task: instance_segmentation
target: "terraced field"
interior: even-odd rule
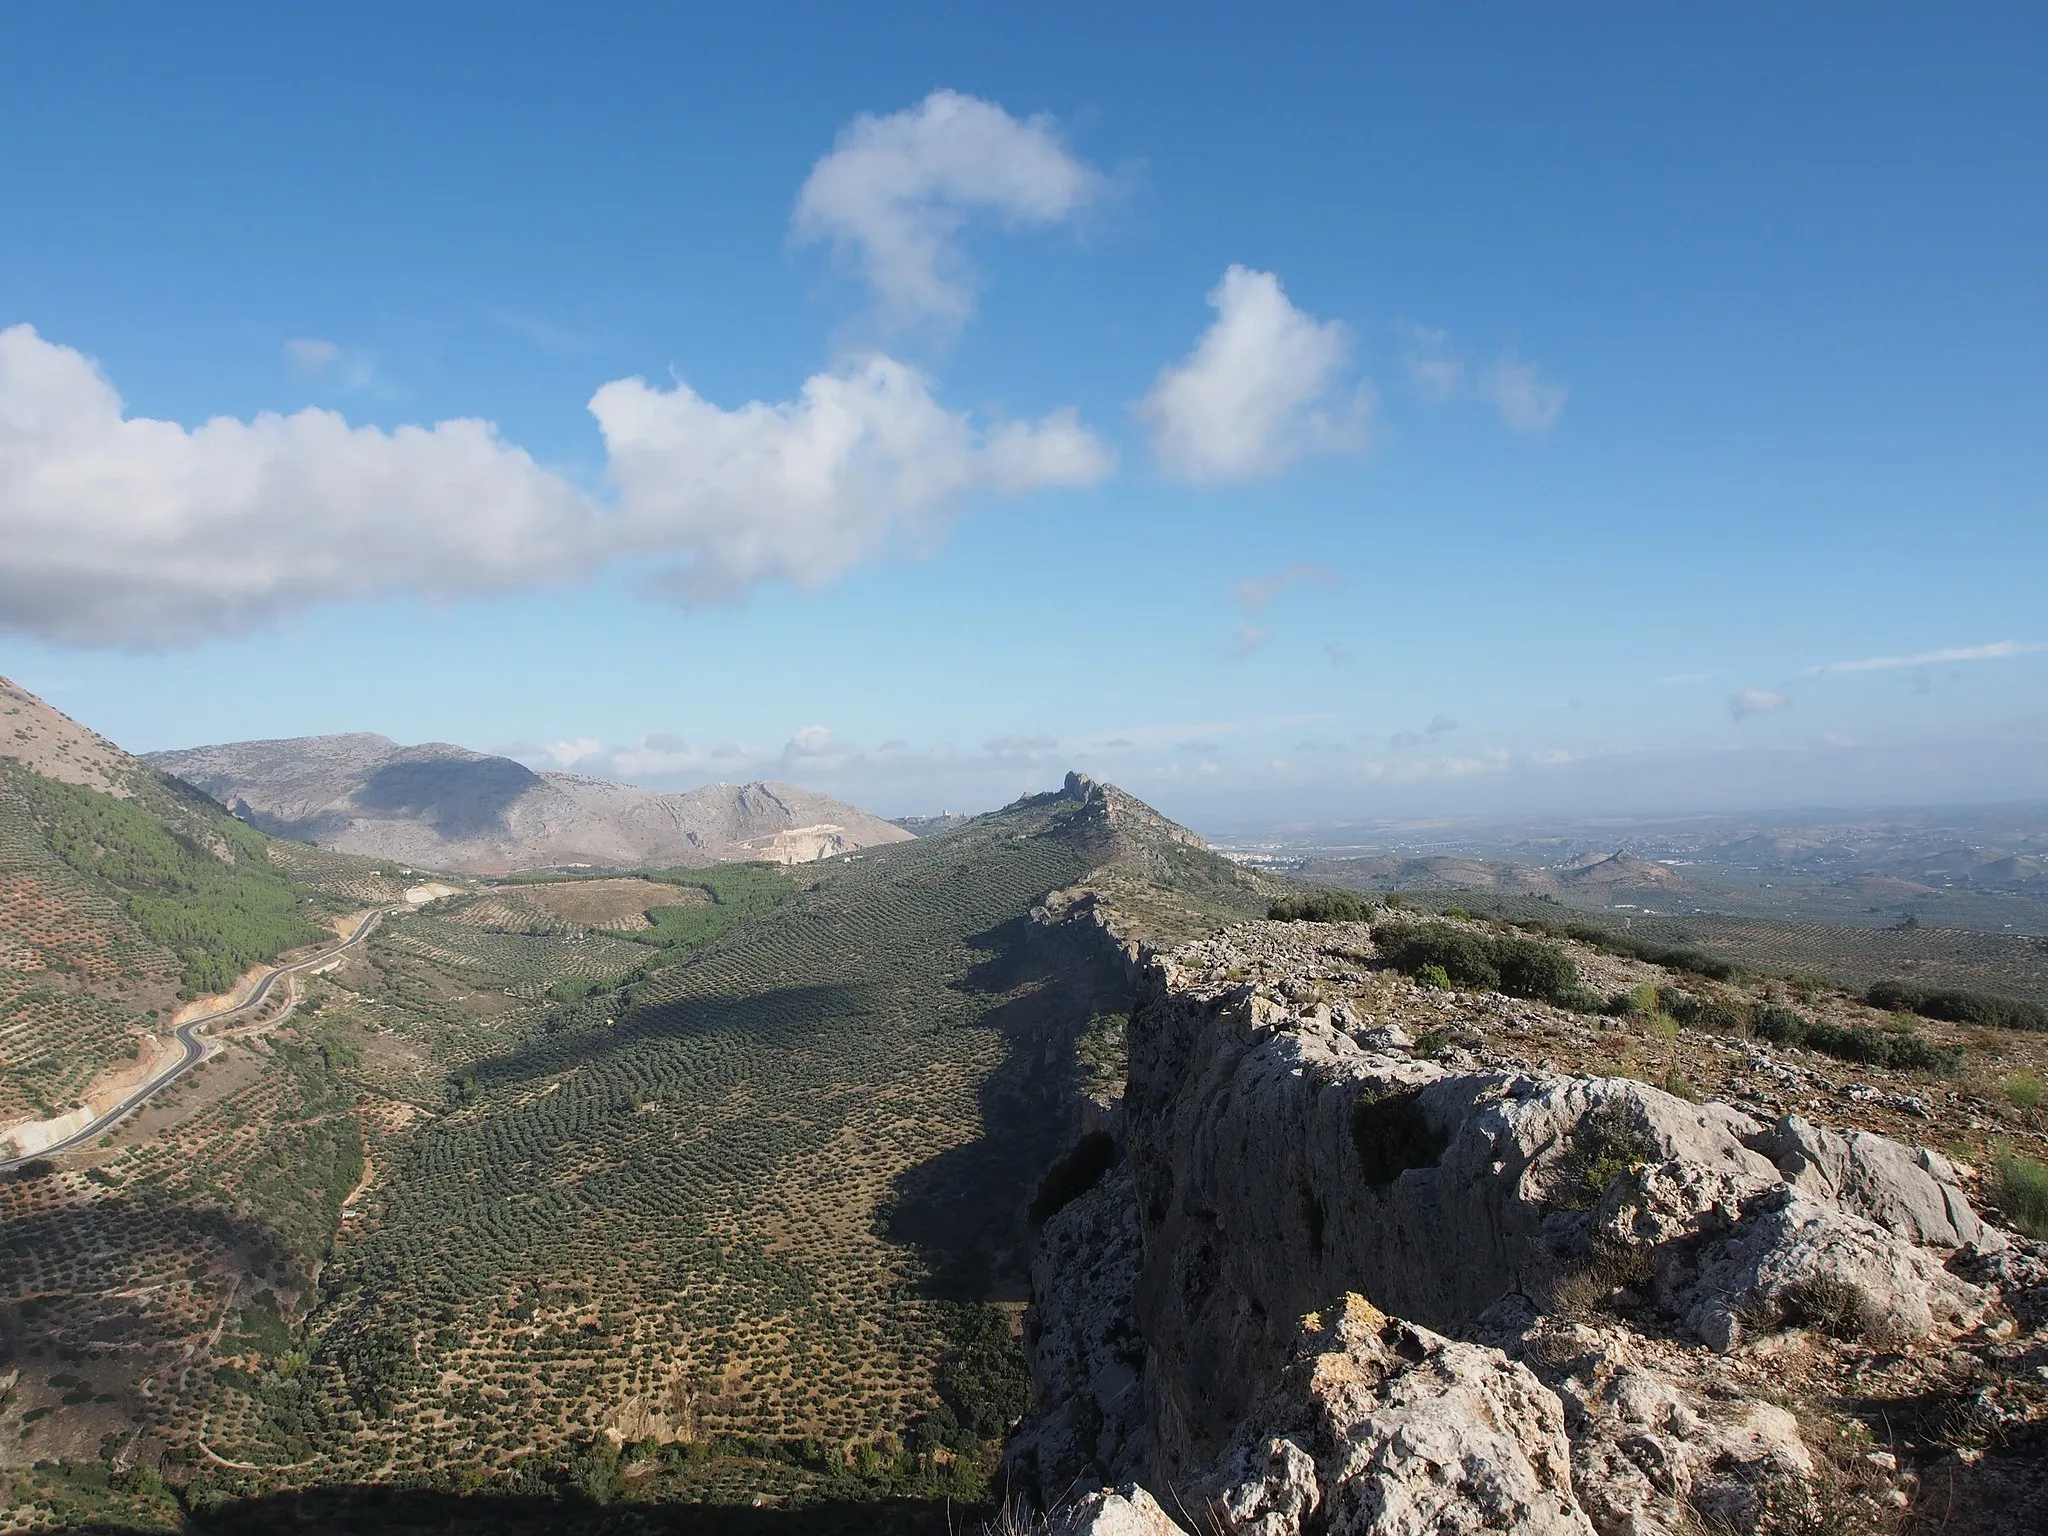
[[[500,931],[474,914],[523,890],[483,891],[390,919],[366,948],[306,984],[295,1012],[239,1030],[222,1054],[89,1158],[0,1192],[20,1206],[0,1255],[0,1333],[28,1368],[0,1422],[17,1455],[164,1459],[189,1508],[230,1510],[275,1489],[479,1485],[507,1498],[633,1486],[642,1500],[789,1501],[820,1512],[857,1500],[867,1529],[891,1492],[972,1498],[1024,1389],[1012,1328],[1023,1293],[1030,1193],[1074,1133],[1075,1036],[1128,1006],[1126,973],[1030,913],[1040,899],[1091,876],[1182,926],[1264,909],[1257,883],[1158,835],[1165,822],[1083,787],[929,838],[786,874],[734,866],[636,938],[573,923],[642,901],[641,881],[616,881],[563,932]],[[403,872],[317,866],[286,851],[279,864],[356,896]],[[41,1498],[84,1497],[45,1478]]]
[[[1019,1278],[1013,1247],[1034,1175],[1060,1151],[1069,1128],[1055,1108],[1059,1085],[1030,1068],[1114,999],[1115,979],[1033,964],[1023,919],[1033,901],[1091,866],[1086,840],[1061,835],[1068,804],[1033,807],[953,838],[897,846],[829,867],[805,897],[748,924],[703,955],[642,981],[616,1024],[561,1029],[471,1068],[476,1098],[418,1134],[387,1185],[373,1225],[337,1255],[332,1278],[343,1299],[318,1320],[337,1392],[364,1399],[349,1359],[399,1360],[337,1473],[399,1475],[473,1453],[490,1465],[603,1428],[694,1440],[723,1432],[892,1448],[948,1422],[939,1389],[952,1340],[942,1297],[982,1298]]]
[[[146,936],[111,894],[56,855],[18,768],[9,763],[0,769],[0,1121],[44,1117],[70,1108],[96,1077],[134,1057],[155,1021],[151,1011],[173,1007],[180,982],[178,958]]]

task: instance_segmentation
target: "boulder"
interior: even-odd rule
[[[1114,1490],[1098,1490],[1054,1511],[1046,1521],[1045,1536],[1187,1536],[1182,1527],[1170,1518],[1150,1493],[1140,1486],[1133,1484]]]
[[[1296,1536],[1305,1531],[1350,1536],[1450,1536],[1482,1531],[1537,1536],[1592,1536],[1592,1528],[1574,1496],[1562,1405],[1530,1372],[1495,1349],[1455,1341],[1387,1316],[1353,1293],[1327,1312],[1304,1319],[1298,1351],[1275,1388],[1246,1421],[1209,1480],[1203,1509],[1230,1536]]]
[[[1801,1117],[1789,1115],[1749,1141],[1749,1146],[1771,1158],[1787,1181],[1803,1193],[1854,1212],[1912,1241],[1951,1250],[1970,1244],[1987,1251],[2003,1246],[2003,1236],[1980,1221],[1958,1184],[1954,1169],[1939,1151],[1910,1147],[1863,1130],[1844,1134],[1813,1125]]]

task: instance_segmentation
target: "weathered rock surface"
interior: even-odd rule
[[[1310,1315],[1293,1359],[1221,1458],[1202,1504],[1226,1531],[1276,1536],[1312,1529],[1338,1536],[1453,1536],[1482,1531],[1541,1536],[1590,1536],[1591,1528],[1572,1491],[1571,1462],[1561,1403],[1529,1370],[1494,1349],[1457,1342],[1383,1314],[1356,1295],[1347,1295],[1326,1315]]]
[[[1718,1103],[1692,1103],[1640,1082],[1531,1069],[1485,1056],[1481,1039],[1422,1061],[1409,1048],[1421,1031],[1323,995],[1330,956],[1369,955],[1365,925],[1327,925],[1293,977],[1270,975],[1281,940],[1264,924],[1149,959],[1131,1029],[1121,1166],[1045,1227],[1030,1319],[1038,1398],[1010,1454],[1016,1485],[1051,1503],[1075,1490],[1136,1481],[1165,1502],[1198,1489],[1217,1532],[1548,1530],[1646,1536],[1711,1518],[1736,1529],[1759,1525],[1774,1490],[1817,1475],[1797,1417],[1766,1397],[1745,1353],[1780,1338],[1871,1339],[1897,1350],[1937,1349],[1996,1316],[1997,1294],[1963,1276],[2005,1240],[1977,1216],[1941,1154]],[[1268,975],[1243,982],[1253,946]]]

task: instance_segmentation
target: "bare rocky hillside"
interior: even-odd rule
[[[2009,1228],[2041,1171],[2038,1033],[1917,1031],[1839,998],[1793,998],[1760,978],[1741,989],[1479,924],[1434,924],[1439,952],[1484,950],[1567,1005],[1445,985],[1440,966],[1400,968],[1419,948],[1411,918],[1383,913],[1368,923],[1245,924],[1161,954],[1144,952],[1122,1095],[1103,1099],[1040,1236],[1028,1329],[1036,1403],[1009,1447],[1013,1485],[1061,1533],[1592,1533],[2038,1531],[2048,1488],[2048,1247]],[[1874,1057],[1874,1044],[1899,1040],[1890,1066],[1771,1043],[1740,1021],[1775,1029],[1795,1006],[1814,1015],[1808,1040]],[[1135,954],[1099,901],[1046,912],[1045,922],[1093,924]]]
[[[359,733],[230,744],[151,754],[149,761],[190,783],[267,833],[345,852],[462,873],[494,873],[580,865],[613,868],[704,866],[733,859],[799,863],[909,838],[911,833],[838,800],[784,783],[714,784],[676,795],[574,774],[534,771],[517,762],[444,743],[403,746],[379,735]]]

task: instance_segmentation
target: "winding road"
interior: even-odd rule
[[[348,938],[306,959],[268,970],[242,1003],[178,1024],[172,1032],[184,1051],[181,1058],[155,1079],[135,1090],[118,1105],[63,1141],[21,1156],[0,1161],[0,1174],[32,1161],[55,1157],[91,1142],[194,1067],[205,1055],[205,1046],[198,1034],[199,1029],[259,1009],[268,999],[276,982],[319,968],[365,940],[387,912],[398,908],[384,907],[369,912]]]

